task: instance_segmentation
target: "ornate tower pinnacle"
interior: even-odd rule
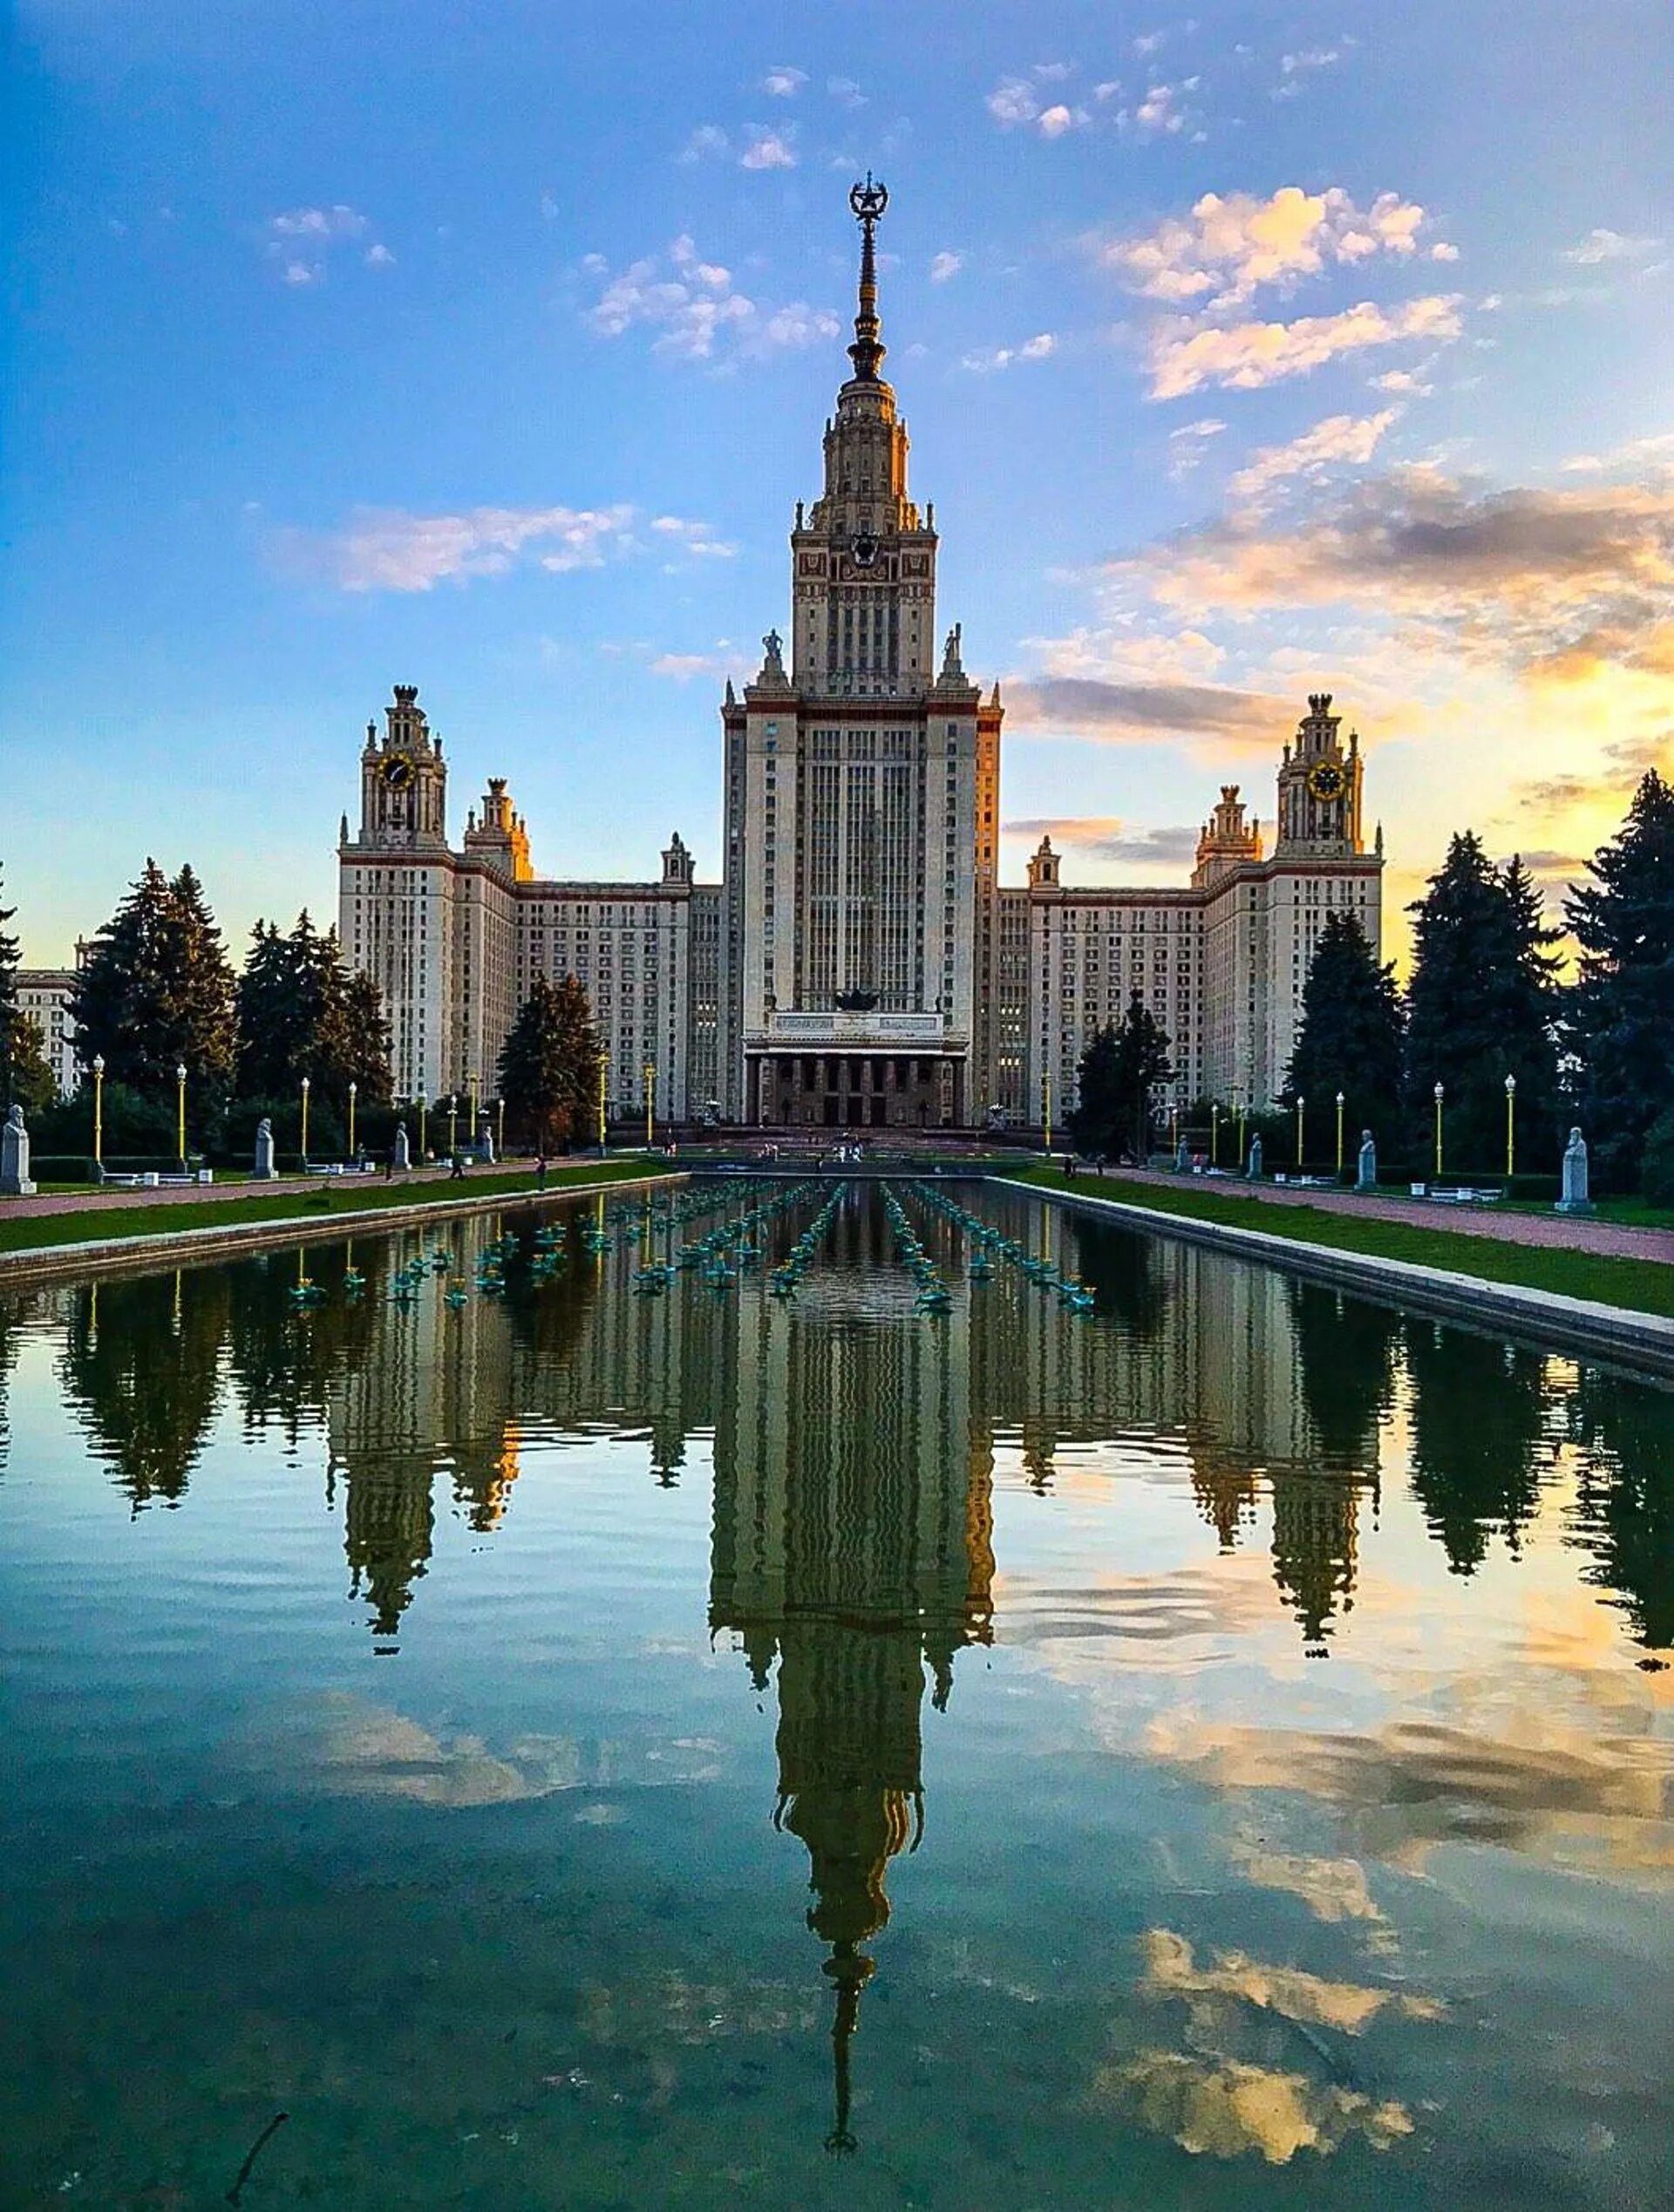
[[[862,228],[862,249],[859,285],[859,310],[855,318],[855,342],[847,348],[858,379],[875,382],[886,350],[880,338],[874,252],[875,227],[887,208],[888,194],[882,182],[874,182],[868,169],[864,182],[855,182],[849,194],[849,207]]]

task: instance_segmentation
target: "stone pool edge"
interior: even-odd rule
[[[0,1291],[89,1275],[219,1261],[232,1256],[306,1242],[338,1242],[358,1235],[495,1211],[555,1204],[571,1199],[679,1184],[690,1180],[688,1169],[663,1174],[529,1189],[364,1209],[334,1215],[317,1212],[255,1222],[210,1224],[203,1228],[19,1249],[0,1254]]]
[[[1173,1214],[1137,1203],[990,1175],[983,1180],[1001,1187],[1023,1189],[1046,1201],[1186,1242],[1225,1249],[1369,1296],[1391,1291],[1409,1309],[1534,1337],[1543,1347],[1575,1352],[1613,1355],[1660,1378],[1674,1378],[1674,1319],[1384,1256],[1341,1251],[1257,1230]]]

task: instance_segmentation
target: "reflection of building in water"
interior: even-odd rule
[[[973,1440],[960,1325],[931,1331],[888,1312],[846,1310],[862,1276],[874,1287],[882,1215],[850,1207],[836,1227],[834,1268],[813,1275],[794,1308],[755,1302],[745,1307],[735,1392],[716,1436],[711,1626],[736,1632],[761,1689],[777,1657],[779,1797],[774,1821],[800,1838],[811,1857],[809,1926],[829,1948],[824,1970],[834,1985],[835,2115],[828,2147],[851,2148],[848,2051],[874,1962],[862,1948],[887,1923],[886,1866],[922,1831],[922,1713],[927,1664],[938,1710],[947,1702],[956,1651],[989,1636],[991,1614],[991,1461]]]
[[[77,1409],[99,1454],[114,1462],[118,1480],[137,1511],[152,1503],[179,1504],[221,1403],[223,1380],[221,1350],[229,1310],[227,1269],[192,1270],[80,1285],[71,1295],[59,1372],[66,1399]]]

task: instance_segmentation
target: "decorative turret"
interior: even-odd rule
[[[1259,825],[1247,820],[1247,809],[1240,796],[1239,785],[1221,786],[1220,800],[1200,834],[1192,881],[1194,888],[1207,888],[1242,864],[1259,862],[1263,853]]]
[[[514,881],[527,881],[533,876],[527,825],[523,818],[515,813],[505,778],[489,778],[487,790],[466,829],[463,845],[467,854],[482,861]]]
[[[663,849],[662,856],[663,882],[666,885],[691,886],[695,878],[695,861],[677,831],[671,833],[669,846]]]
[[[369,721],[362,756],[362,813],[359,843],[403,848],[446,846],[446,772],[440,735],[431,731],[415,685],[398,684],[393,689],[392,704],[385,708],[385,729],[381,740],[375,722]]]
[[[1030,890],[1057,888],[1059,885],[1060,857],[1053,847],[1049,835],[1043,835],[1040,844],[1027,863],[1027,881]]]
[[[1301,719],[1294,741],[1285,747],[1278,780],[1278,825],[1276,854],[1296,856],[1338,857],[1361,853],[1361,798],[1363,771],[1358,733],[1351,732],[1345,749],[1339,736],[1341,717],[1331,713],[1332,694],[1319,692],[1309,695],[1309,713]]]

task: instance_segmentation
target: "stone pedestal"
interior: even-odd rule
[[[0,1195],[26,1197],[35,1195],[37,1188],[30,1174],[31,1148],[22,1106],[13,1104],[0,1133]]]
[[[407,1172],[411,1166],[411,1152],[408,1133],[405,1124],[398,1124],[394,1135],[392,1152],[392,1164],[395,1171]]]
[[[1259,1134],[1250,1140],[1247,1167],[1247,1179],[1251,1180],[1260,1180],[1262,1174],[1262,1142]]]
[[[1555,1210],[1567,1214],[1590,1214],[1596,1210],[1589,1198],[1589,1171],[1588,1149],[1580,1127],[1572,1127],[1562,1162],[1561,1195]]]
[[[265,1118],[259,1122],[255,1136],[253,1172],[253,1180],[273,1180],[277,1174],[275,1155],[275,1141],[270,1120]]]
[[[1375,1192],[1377,1188],[1377,1158],[1374,1140],[1371,1130],[1364,1130],[1358,1153],[1356,1188],[1360,1192]]]

